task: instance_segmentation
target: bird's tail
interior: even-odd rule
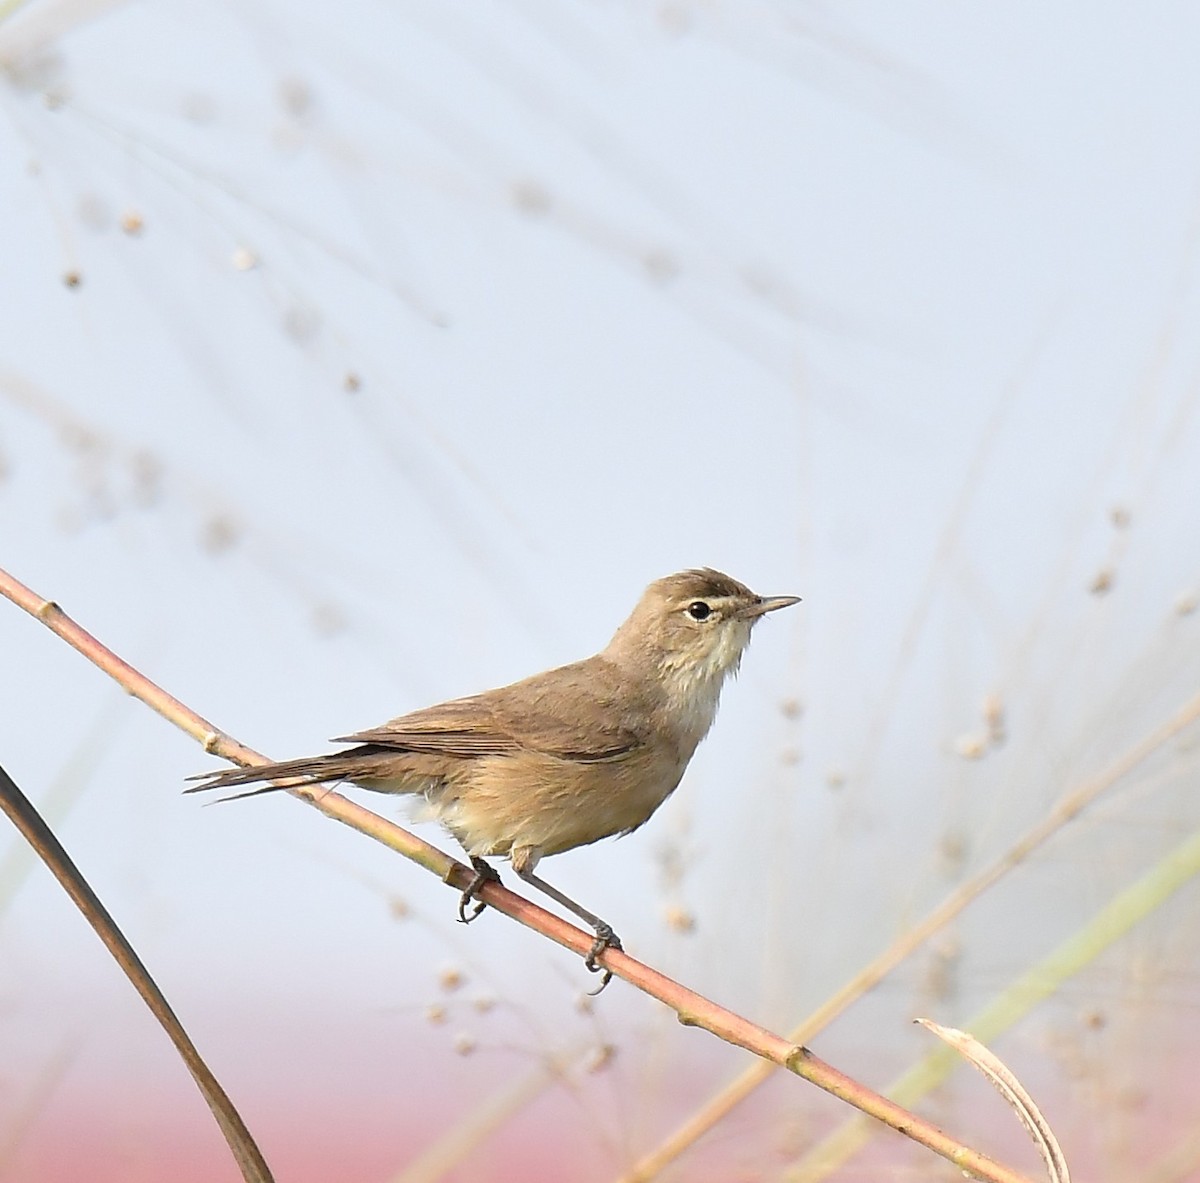
[[[222,799],[233,800],[288,788],[369,777],[379,772],[379,754],[368,746],[320,756],[229,769],[197,775],[187,779],[203,782],[184,790],[189,793],[256,784],[260,786]]]

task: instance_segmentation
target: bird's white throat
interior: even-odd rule
[[[660,668],[663,686],[671,706],[671,713],[680,729],[694,745],[700,742],[711,727],[717,714],[721,690],[726,679],[736,674],[750,635],[750,625],[727,627],[715,639],[715,644],[699,661],[693,653],[668,654],[661,661]]]

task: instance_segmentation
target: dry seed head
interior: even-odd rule
[[[440,988],[447,993],[456,991],[464,985],[466,980],[465,976],[460,968],[453,966],[446,966],[438,971],[438,983]]]
[[[609,1043],[603,1043],[590,1050],[584,1060],[584,1070],[591,1074],[597,1074],[609,1067],[616,1058],[617,1050],[616,1045]]]
[[[985,754],[987,743],[985,738],[978,735],[967,734],[959,737],[955,742],[955,753],[963,759],[978,760]]]
[[[690,934],[694,932],[696,927],[696,920],[694,914],[679,905],[669,905],[665,910],[664,917],[667,927],[673,931],[682,934]]]

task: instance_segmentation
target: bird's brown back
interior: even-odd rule
[[[573,762],[588,763],[613,759],[634,750],[654,733],[654,687],[646,687],[600,654],[493,690],[431,706],[390,720],[381,726],[338,738],[335,742],[366,744],[398,751],[430,753],[466,759],[510,755],[527,749]]]

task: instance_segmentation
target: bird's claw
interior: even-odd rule
[[[461,894],[458,909],[458,918],[461,923],[468,924],[479,916],[486,907],[486,903],[478,896],[479,889],[488,882],[500,882],[500,876],[492,867],[481,859],[472,859],[475,875]],[[467,909],[472,902],[474,906],[468,916]]]
[[[477,878],[461,895],[458,907],[458,918],[461,923],[468,924],[478,917],[487,905],[473,893],[484,880]],[[467,907],[470,902],[474,905],[469,914],[467,912]]]
[[[613,977],[612,971],[598,964],[596,958],[607,949],[615,949],[620,951],[624,948],[619,938],[608,924],[601,924],[595,927],[596,937],[585,959],[585,966],[590,973],[603,972],[603,977],[598,987],[593,991],[588,992],[590,997],[596,996],[603,991]]]

